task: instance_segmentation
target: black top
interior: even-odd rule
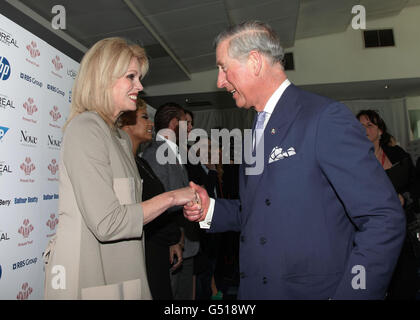
[[[179,229],[174,222],[171,214],[166,211],[144,227],[146,234],[146,240],[151,240],[165,246],[169,246],[178,243],[181,235]],[[142,201],[148,200],[160,194],[165,192],[164,186],[154,173],[147,161],[137,156],[136,161],[139,173],[143,181]]]

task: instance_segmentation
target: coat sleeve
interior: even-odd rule
[[[99,241],[103,242],[142,237],[143,227],[143,211],[140,203],[121,204],[114,190],[115,178],[119,178],[120,185],[135,193],[135,177],[114,177],[111,166],[109,145],[112,143],[109,129],[105,123],[100,123],[98,119],[84,117],[72,125],[72,123],[67,127],[64,138],[62,158],[65,172],[59,173],[68,175],[77,206],[87,226]]]
[[[211,225],[209,232],[217,232],[234,231],[241,232],[241,216],[242,210],[240,200],[216,199],[214,209]]]
[[[345,208],[347,215],[354,225],[356,230],[351,251],[346,264],[344,273],[335,293],[334,299],[383,299],[399,255],[405,234],[405,217],[396,193],[386,174],[374,155],[372,143],[366,138],[365,131],[355,117],[343,104],[333,103],[325,108],[319,119],[316,141],[316,153],[320,167],[330,182]]]

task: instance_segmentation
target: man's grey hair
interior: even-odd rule
[[[223,41],[229,39],[228,53],[230,57],[240,60],[248,56],[249,52],[256,50],[263,54],[270,59],[272,63],[279,63],[283,65],[284,51],[280,43],[280,39],[276,33],[268,24],[258,21],[249,21],[230,27],[222,32],[215,38],[214,43],[215,48]]]

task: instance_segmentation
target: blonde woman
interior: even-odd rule
[[[147,201],[141,202],[142,185],[132,153],[130,138],[115,126],[117,119],[123,112],[136,109],[137,93],[143,89],[141,81],[148,69],[148,62],[144,49],[136,45],[129,45],[125,40],[118,38],[109,38],[97,42],[84,56],[74,85],[70,116],[65,126],[60,160],[59,201],[59,222],[56,235],[50,242],[44,254],[45,268],[45,299],[152,299],[146,275],[144,256],[143,226],[154,219],[171,206],[186,204],[195,198],[195,193],[188,187],[161,194]]]

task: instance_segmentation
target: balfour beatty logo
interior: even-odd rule
[[[14,200],[14,204],[20,204],[33,203],[37,203],[38,201],[38,197],[29,197],[23,198],[19,197],[15,197]]]
[[[7,59],[3,56],[0,56],[0,80],[7,80],[10,76],[11,72],[11,68],[10,64]]]
[[[58,199],[59,197],[59,195],[57,194],[44,194],[43,196],[43,200],[49,200]]]

